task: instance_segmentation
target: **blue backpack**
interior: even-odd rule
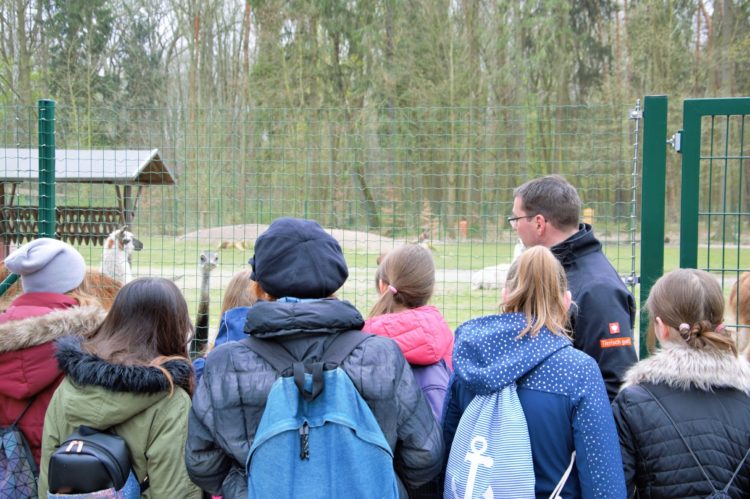
[[[393,454],[376,419],[347,374],[338,366],[357,346],[370,336],[359,331],[350,331],[336,335],[318,362],[301,362],[293,358],[280,344],[251,337],[244,340],[252,350],[274,367],[281,375],[272,386],[246,462],[249,498],[363,498],[398,498],[398,487],[393,466]]]

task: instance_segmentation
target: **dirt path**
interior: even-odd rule
[[[243,242],[250,248],[257,237],[269,227],[265,224],[245,224],[210,228],[192,232],[178,238],[178,240],[197,241],[208,244],[217,245],[225,241],[230,243]],[[327,228],[326,230],[337,240],[344,250],[360,251],[376,253],[406,242],[402,239],[395,239],[366,232]]]

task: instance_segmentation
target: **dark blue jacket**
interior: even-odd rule
[[[552,251],[564,267],[574,303],[571,326],[574,334],[574,346],[595,359],[603,376],[610,402],[617,395],[627,369],[638,361],[632,339],[636,313],[635,300],[603,253],[601,243],[595,238],[591,225],[581,224],[580,230],[568,239],[552,247]]]
[[[576,451],[576,465],[563,490],[562,497],[623,498],[626,494],[620,449],[612,413],[602,378],[593,359],[574,348],[569,340],[544,328],[535,336],[528,335],[515,339],[526,323],[524,315],[517,313],[486,316],[466,322],[457,329],[453,358],[455,371],[447,397],[444,419],[444,436],[446,449],[450,448],[461,416],[475,394],[492,393],[513,382],[517,383],[519,397],[528,426],[536,479],[536,497],[548,498],[569,465],[572,451]]]

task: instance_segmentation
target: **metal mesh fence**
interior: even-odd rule
[[[64,207],[70,222],[57,228],[78,235],[73,241],[93,268],[100,266],[104,233],[126,221],[145,247],[131,257],[134,276],[160,275],[172,278],[183,290],[194,314],[204,285],[209,291],[211,327],[217,327],[221,301],[231,275],[247,266],[255,237],[277,216],[315,218],[342,243],[351,276],[337,296],[352,301],[365,316],[377,298],[374,282],[377,256],[400,243],[420,243],[432,249],[437,271],[437,284],[432,303],[442,310],[452,328],[472,317],[496,311],[503,276],[488,268],[511,261],[517,238],[505,219],[511,212],[514,188],[530,178],[551,173],[564,174],[578,189],[584,204],[584,220],[591,222],[611,261],[624,276],[635,269],[631,237],[635,228],[634,125],[625,106],[602,105],[532,107],[357,109],[80,109],[58,105],[56,115],[57,171],[57,207]],[[4,163],[2,235],[6,251],[16,243],[11,237],[25,213],[16,207],[38,205],[37,181],[20,169],[36,169],[36,110],[24,107],[0,107],[0,163]],[[219,267],[206,274],[198,266],[201,251],[218,253]],[[162,164],[147,161],[154,149]],[[132,177],[133,160],[142,168]],[[169,185],[168,173],[173,174],[175,185]],[[91,176],[96,167],[104,177]]]
[[[750,343],[748,332],[750,325],[750,274],[750,255],[747,250],[750,221],[750,200],[748,196],[750,161],[750,114],[720,114],[716,113],[700,117],[700,150],[699,165],[701,189],[697,200],[699,249],[696,254],[697,267],[716,274],[728,300],[727,312],[728,326],[738,329],[738,346],[740,350],[746,349]],[[744,108],[736,109],[738,113],[747,113],[750,108],[750,99],[745,99]]]

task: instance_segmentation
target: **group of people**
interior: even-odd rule
[[[650,325],[662,348],[639,363],[632,343],[636,302],[606,258],[589,224],[578,223],[581,201],[573,185],[556,175],[530,180],[515,190],[512,215],[507,219],[527,249],[510,266],[498,313],[469,320],[452,332],[439,310],[429,303],[436,281],[431,251],[415,244],[397,247],[380,258],[374,281],[379,297],[366,319],[353,305],[334,296],[349,276],[340,244],[313,220],[278,218],[256,240],[249,270],[235,274],[225,295],[217,339],[207,355],[191,363],[188,348],[193,331],[184,297],[170,280],[142,277],[123,286],[108,312],[79,289],[86,266],[75,248],[46,237],[22,246],[6,258],[6,267],[21,276],[24,292],[0,317],[0,425],[16,422],[28,440],[39,467],[39,497],[47,497],[47,467],[51,454],[78,425],[114,431],[128,443],[137,480],[150,483],[142,497],[248,497],[247,461],[271,390],[281,374],[246,338],[279,345],[298,362],[319,362],[336,338],[351,331],[371,332],[339,364],[371,411],[392,454],[399,497],[466,497],[465,490],[481,496],[474,464],[466,487],[456,487],[456,465],[475,458],[464,451],[462,428],[474,421],[478,399],[503,392],[498,410],[512,410],[529,443],[493,449],[509,469],[528,460],[534,479],[510,481],[498,497],[701,497],[724,493],[729,497],[750,497],[750,364],[738,356],[732,332],[724,327],[724,297],[716,280],[706,272],[686,268],[667,273],[653,286],[647,302]],[[488,446],[503,440],[499,430],[483,440]]]

